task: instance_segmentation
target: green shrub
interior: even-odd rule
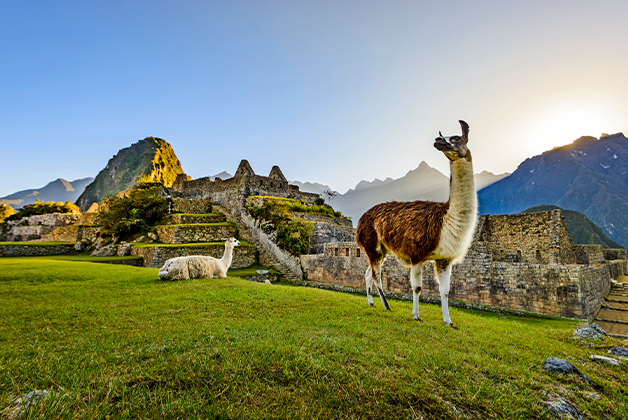
[[[11,206],[4,204],[0,204],[0,223],[2,223],[10,216],[16,213],[16,212]]]
[[[299,206],[306,207],[300,204],[284,201],[280,203],[276,200],[266,200],[262,206],[249,206],[248,210],[252,217],[258,221],[264,221],[270,224],[270,229],[276,232],[275,242],[282,249],[296,256],[306,253],[310,248],[310,238],[313,234],[314,230],[313,224],[306,220],[291,217],[288,209],[293,209]]]
[[[155,186],[147,186],[141,184],[131,190],[127,194],[107,197],[103,202],[97,218],[97,223],[103,226],[102,232],[104,236],[111,237],[115,240],[130,240],[134,235],[147,233],[151,228],[168,214],[168,200],[162,196],[162,188]]]
[[[65,202],[56,202],[52,201],[48,202],[42,202],[38,199],[32,204],[26,205],[7,218],[7,220],[18,220],[25,217],[55,213],[60,213],[64,214],[79,213],[80,211],[78,206],[69,201]]]
[[[281,224],[277,227],[276,238],[276,242],[278,246],[296,256],[298,256],[309,251],[310,247],[310,239],[314,231],[313,224],[306,220],[295,218]]]

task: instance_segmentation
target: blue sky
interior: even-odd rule
[[[241,159],[248,159],[257,174],[266,174],[278,164],[288,179],[325,183],[342,192],[364,179],[400,177],[423,161],[447,174],[448,160],[431,146],[440,129],[446,135],[459,132],[458,119],[465,119],[471,127],[470,143],[476,171],[512,172],[522,160],[580,137],[628,130],[628,47],[625,18],[628,14],[627,1],[255,1],[26,1],[0,3],[0,197],[22,189],[40,187],[59,177],[69,180],[96,175],[118,150],[148,136],[162,137],[172,145],[186,172],[195,179],[225,170],[233,173]]]

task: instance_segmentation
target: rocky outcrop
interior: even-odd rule
[[[87,211],[94,202],[100,203],[105,197],[130,189],[140,181],[153,182],[159,182],[170,188],[175,181],[178,174],[185,174],[170,144],[161,138],[148,137],[127,148],[122,149],[109,161],[107,165],[97,176],[92,183],[87,186],[76,202],[82,211]]]

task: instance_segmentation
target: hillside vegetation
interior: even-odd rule
[[[410,302],[392,301],[393,312],[367,306],[365,297],[317,289],[253,283],[234,278],[157,282],[157,270],[38,258],[1,258],[0,263],[0,375],[0,410],[20,395],[39,388],[53,391],[53,397],[40,405],[30,418],[303,418],[514,419],[551,418],[541,402],[566,397],[589,418],[628,418],[627,364],[616,367],[589,361],[590,354],[604,354],[613,341],[592,344],[592,348],[571,338],[576,321],[541,318],[522,318],[451,308],[452,316],[461,329],[455,330],[444,326],[439,305],[421,304],[423,323],[412,322]],[[571,360],[592,382],[591,386],[576,378],[543,372],[541,363],[550,356]]]
[[[105,197],[118,194],[119,192],[129,190],[139,182],[162,182],[167,188],[173,184],[178,174],[184,173],[180,163],[171,145],[161,138],[148,137],[128,147],[120,150],[107,164],[105,168],[101,170],[92,183],[88,185],[76,202],[82,211],[86,211],[93,202],[100,203]]]
[[[604,248],[625,248],[622,245],[609,239],[599,227],[592,222],[582,213],[572,210],[566,210],[557,206],[547,205],[542,205],[523,210],[524,213],[547,211],[558,209],[562,211],[569,234],[573,244],[595,244],[600,245]]]

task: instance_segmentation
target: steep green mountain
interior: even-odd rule
[[[621,133],[610,135],[604,135],[599,139],[592,137],[583,137],[568,145],[556,148],[522,162],[513,174],[479,191],[480,213],[497,214],[508,214],[517,213],[531,207],[546,204],[555,205],[565,209],[575,210],[584,214],[594,223],[601,228],[608,237],[624,246],[628,246],[628,139]]]
[[[100,202],[107,196],[131,189],[139,181],[146,181],[161,182],[166,186],[171,186],[175,180],[177,175],[184,173],[180,163],[171,145],[161,138],[148,137],[128,147],[120,150],[99,173],[92,183],[88,185],[75,203],[85,212],[93,202]]]
[[[70,182],[64,179],[60,178],[48,183],[47,185],[41,188],[35,189],[22,190],[0,198],[0,203],[12,206],[15,210],[29,204],[33,204],[37,198],[43,202],[53,201],[58,202],[65,202],[69,201],[74,202],[81,194],[87,185],[94,181],[94,178],[89,177],[72,181]]]
[[[604,234],[603,230],[592,222],[582,213],[572,210],[566,210],[554,205],[540,205],[524,210],[523,213],[547,211],[558,209],[562,210],[566,225],[571,239],[574,244],[596,244],[600,245],[604,248],[623,248],[625,247],[611,240]]]

